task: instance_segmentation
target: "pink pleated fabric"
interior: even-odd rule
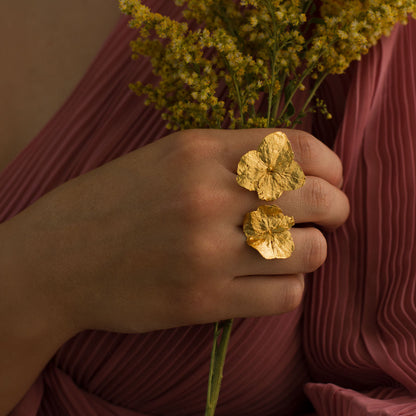
[[[312,380],[318,382],[308,384],[305,389],[319,415],[416,415],[416,163],[416,24],[413,19],[407,27],[397,27],[391,37],[384,39],[343,79],[331,79],[323,93],[336,110],[342,122],[336,134],[335,149],[342,159],[344,168],[344,189],[350,199],[351,215],[346,225],[328,237],[328,261],[311,279],[304,314],[304,348]],[[322,124],[317,128],[317,135],[328,136]],[[347,98],[344,103],[335,103],[337,93]]]
[[[415,225],[416,217],[414,132],[416,128],[416,54],[413,50],[416,40],[416,25],[413,21],[409,26],[397,28],[389,39],[385,39],[345,76],[331,79],[322,92],[335,114],[333,124],[315,123],[316,134],[326,140],[335,139],[335,147],[344,162],[346,191],[351,200],[352,214],[346,225],[328,237],[329,255],[327,263],[310,278],[304,306],[283,316],[237,320],[234,326],[217,414],[221,416],[292,416],[315,412],[319,415],[416,415],[416,286]],[[82,332],[62,346],[10,416],[203,416],[212,336],[211,324],[133,335],[94,331]],[[134,36],[123,17],[83,79],[65,104],[23,152],[0,175],[0,222],[12,217],[46,193],[68,180],[166,135],[159,113],[148,107],[127,88],[128,83],[139,79],[145,82],[153,79],[148,62],[131,62],[128,43]],[[171,3],[161,0],[148,0],[152,9],[178,18],[180,13]]]

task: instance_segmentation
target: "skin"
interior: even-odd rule
[[[303,295],[304,274],[317,269],[326,259],[326,239],[316,227],[294,228],[292,232],[296,248],[291,258],[284,260],[265,260],[254,250],[246,245],[241,226],[245,213],[262,205],[255,193],[243,189],[235,182],[235,170],[240,157],[249,150],[256,149],[264,136],[274,130],[256,129],[240,131],[197,130],[175,133],[68,182],[52,191],[0,227],[0,315],[7,318],[0,322],[0,415],[6,415],[24,394],[60,345],[84,328],[134,333],[209,322],[234,317],[251,317],[283,313],[298,307]],[[286,193],[279,200],[279,205],[287,215],[293,215],[298,224],[314,224],[333,230],[345,221],[349,212],[348,200],[341,190],[342,166],[338,157],[318,140],[307,133],[286,130],[296,156],[307,177],[305,186],[298,190]],[[58,103],[44,105],[48,110],[32,116],[41,124],[56,110]],[[55,86],[64,96],[74,83],[60,78]],[[12,110],[25,117],[31,117],[33,109],[29,106]],[[78,56],[77,66],[81,75],[88,59]],[[102,38],[111,25],[103,15]],[[9,127],[10,138],[26,136]],[[75,60],[77,47],[68,46]],[[48,72],[44,66],[38,66],[39,74]],[[3,148],[10,140],[2,134]],[[79,1],[79,14],[85,5]]]
[[[0,97],[5,98],[0,100],[0,172],[32,138],[33,138],[64,102],[83,75],[106,38],[114,27],[120,15],[116,0],[74,0],[70,2],[47,0],[0,1],[0,44],[2,60],[0,71]]]

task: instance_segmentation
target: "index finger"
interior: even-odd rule
[[[236,173],[238,163],[242,156],[249,151],[257,149],[264,137],[271,133],[278,131],[284,132],[287,136],[290,142],[295,155],[295,159],[300,165],[306,175],[320,177],[335,186],[341,187],[342,183],[342,165],[341,161],[337,155],[323,143],[309,133],[300,130],[275,128],[273,129],[266,129],[257,129],[227,130],[219,130],[218,133],[221,144],[221,154],[219,157],[226,168],[232,172]]]

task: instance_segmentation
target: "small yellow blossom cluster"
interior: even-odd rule
[[[221,0],[175,0],[176,4],[188,6],[184,13],[187,19],[195,21],[215,34],[220,30],[222,37],[214,40],[213,47],[222,46],[226,40],[229,47],[233,47],[235,53],[220,56],[225,68],[224,76],[228,90],[228,95],[231,99],[228,114],[231,122],[230,127],[261,127],[287,125],[292,114],[287,109],[278,117],[279,105],[283,97],[290,95],[288,91],[295,82],[294,76],[302,65],[301,53],[304,49],[305,41],[300,29],[307,20],[306,13],[311,10],[312,1],[290,0],[243,0],[239,1]],[[256,103],[260,96],[268,96],[268,109],[266,114],[259,115]],[[234,70],[233,65],[240,63],[238,72]],[[303,87],[302,82],[296,82],[297,87]]]
[[[153,12],[146,6],[137,1],[125,1],[121,0],[120,7],[123,12],[134,17],[130,22],[131,27],[139,29],[139,39],[130,43],[134,60],[143,55],[150,56],[154,74],[160,77],[160,82],[156,87],[150,84],[144,85],[139,81],[130,86],[138,95],[147,95],[147,104],[153,104],[157,109],[164,110],[162,117],[167,120],[167,127],[171,129],[214,126],[220,127],[225,115],[224,102],[217,98],[218,78],[217,72],[213,68],[213,62],[204,56],[203,52],[206,47],[201,31],[191,31],[186,22],[179,22]]]
[[[361,59],[362,55],[366,54],[372,46],[376,44],[383,35],[388,36],[396,23],[406,24],[410,13],[416,15],[416,0],[323,0],[321,8],[322,23],[316,26],[316,31],[310,48],[306,54],[306,59],[309,66],[314,65],[316,69],[314,76],[318,78],[326,73],[341,74],[346,70],[352,61]]]
[[[293,127],[300,123],[308,111],[319,111],[330,118],[326,105],[321,101],[311,104],[318,88],[328,74],[338,74],[344,72],[353,60],[357,60],[384,35],[388,34],[397,22],[406,23],[409,14],[416,14],[416,0],[322,0],[318,11],[314,0],[169,0],[183,8],[184,21],[180,22],[153,12],[139,0],[119,0],[121,11],[131,16],[130,26],[137,29],[138,37],[131,45],[134,59],[144,55],[150,57],[154,73],[161,79],[157,85],[144,85],[139,81],[130,87],[139,95],[147,95],[147,103],[161,109],[168,128],[176,129],[203,128]],[[302,94],[303,108],[295,108],[293,103],[296,94]]]
[[[227,97],[231,103],[228,107],[228,114],[231,128],[239,127],[238,122],[248,112],[250,107],[253,111],[256,102],[259,98],[259,92],[264,84],[264,80],[267,75],[264,71],[263,61],[259,59],[255,60],[252,55],[242,52],[238,46],[238,40],[227,32],[222,26],[211,31],[206,28],[201,32],[201,42],[205,47],[216,51],[220,59],[217,60],[215,70],[226,85],[227,91]]]

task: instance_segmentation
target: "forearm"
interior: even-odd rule
[[[0,225],[0,383],[0,416],[6,415],[15,406],[28,390],[45,365],[63,342],[70,337],[70,333],[60,317],[60,313],[54,309],[53,303],[48,301],[48,293],[43,293],[43,288],[37,287],[36,281],[37,273],[33,260],[28,254],[29,246],[27,238],[28,231],[23,221],[17,218]]]

